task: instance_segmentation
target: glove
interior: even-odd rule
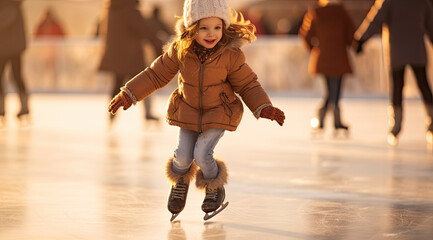
[[[260,114],[260,117],[269,119],[277,121],[277,123],[281,126],[283,126],[284,121],[285,117],[284,112],[279,109],[272,106],[268,106],[263,109]]]
[[[110,113],[114,115],[121,106],[123,106],[123,110],[127,110],[132,105],[132,101],[128,94],[124,91],[123,90],[113,98],[110,103],[108,110]]]

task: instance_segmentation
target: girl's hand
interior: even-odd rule
[[[122,91],[114,97],[111,101],[108,110],[109,112],[114,115],[121,106],[123,106],[123,109],[126,110],[132,105],[132,101],[131,99],[125,91]]]
[[[268,118],[268,119],[277,121],[277,123],[281,126],[283,126],[284,121],[285,117],[284,112],[277,108],[272,106],[268,106],[263,109],[260,114],[260,117],[264,118]]]

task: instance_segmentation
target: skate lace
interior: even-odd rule
[[[175,198],[179,199],[182,199],[183,201],[186,191],[186,189],[187,185],[182,183],[177,183],[175,188],[174,188],[172,192],[172,196],[170,197],[177,199]]]
[[[208,200],[216,201],[218,196],[218,192],[217,190],[207,189],[206,192],[205,201]]]

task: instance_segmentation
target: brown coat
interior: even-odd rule
[[[309,10],[304,17],[303,23],[299,33],[306,45],[311,51],[309,66],[309,72],[312,74],[321,73],[330,76],[340,76],[346,73],[351,73],[352,71],[348,56],[347,47],[349,47],[352,42],[353,36],[355,29],[353,22],[342,5],[340,4],[328,4],[327,6]]]
[[[234,131],[240,123],[243,112],[243,105],[235,93],[239,94],[244,102],[257,117],[261,108],[264,104],[271,104],[270,99],[258,81],[257,76],[245,62],[245,56],[239,48],[241,41],[237,41],[228,46],[220,48],[202,65],[195,53],[188,53],[183,64],[178,60],[176,51],[173,47],[167,52],[155,60],[151,66],[136,76],[125,85],[132,90],[138,100],[141,100],[157,89],[162,87],[169,83],[179,71],[178,87],[172,94],[169,100],[166,118],[169,124],[195,131],[202,132],[212,128],[216,128]]]
[[[19,1],[0,0],[0,58],[7,58],[21,53],[25,50],[26,46],[26,42],[24,26],[24,22],[21,7],[21,2]]]
[[[105,71],[113,72],[119,75],[128,76],[132,76],[140,72],[145,67],[143,49],[143,40],[146,39],[155,40],[153,28],[147,24],[137,7],[137,0],[111,0],[108,12],[108,19],[106,34],[106,40],[105,49],[99,69]]]

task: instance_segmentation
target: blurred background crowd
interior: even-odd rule
[[[110,73],[97,71],[102,56],[104,39],[98,33],[102,15],[108,4],[106,0],[23,0],[22,6],[28,45],[23,58],[23,71],[29,92],[74,92],[105,93],[110,91],[112,83]],[[268,90],[289,93],[302,96],[321,95],[322,82],[313,79],[321,76],[308,75],[308,64],[309,52],[303,46],[298,34],[304,15],[308,9],[318,5],[317,0],[230,0],[229,4],[242,13],[257,26],[258,40],[253,44],[244,48],[248,63],[256,72],[262,85]],[[388,88],[387,71],[383,63],[380,36],[366,43],[363,54],[355,56],[351,51],[351,60],[355,66],[354,73],[348,76],[345,85],[345,95],[350,96],[387,96]],[[182,16],[182,0],[141,0],[139,8],[144,16],[150,18],[157,7],[160,18],[169,28],[174,29],[175,16]],[[375,2],[372,0],[345,0],[342,1],[357,28]],[[406,97],[418,96],[416,85],[413,81],[408,81],[405,91]],[[144,42],[146,64],[150,63],[156,55],[149,43]],[[8,85],[5,91],[13,91],[13,87]],[[160,91],[172,92],[170,87]],[[6,68],[6,78],[10,78],[10,74]],[[413,78],[412,72],[408,71],[409,78]]]

